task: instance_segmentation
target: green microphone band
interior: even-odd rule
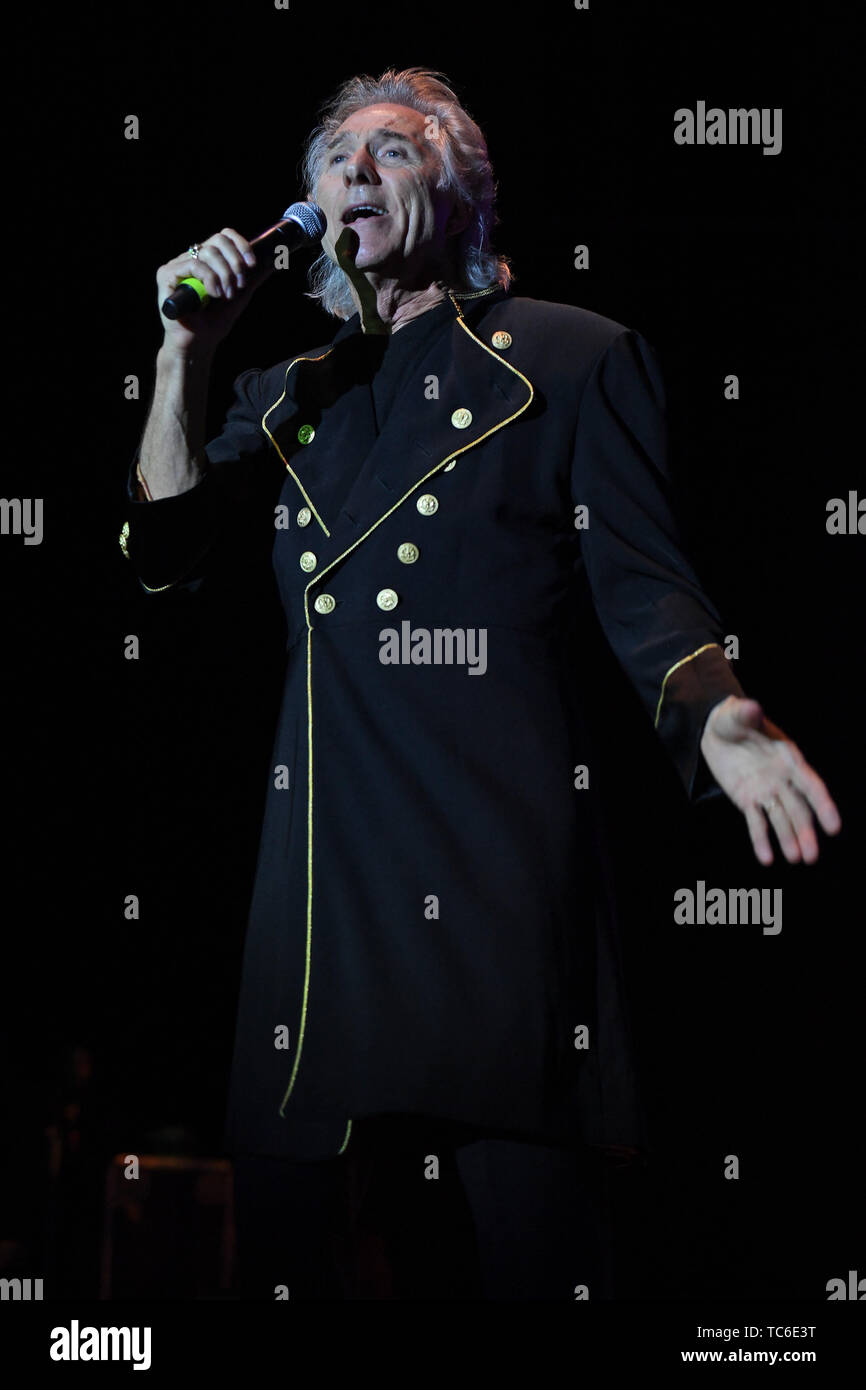
[[[178,282],[179,284],[189,286],[198,296],[204,306],[208,300],[208,295],[204,285],[201,281],[194,277],[186,277]]]

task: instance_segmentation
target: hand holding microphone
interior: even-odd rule
[[[167,344],[185,351],[193,342],[214,347],[225,336],[256,290],[273,271],[273,249],[285,245],[289,251],[319,241],[326,230],[326,217],[314,203],[298,202],[290,206],[279,221],[251,241],[228,227],[159,268],[157,273],[158,301]]]

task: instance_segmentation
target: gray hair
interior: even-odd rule
[[[440,143],[441,169],[437,187],[452,192],[470,214],[467,226],[454,237],[454,290],[482,290],[498,284],[507,289],[513,277],[507,258],[492,251],[489,236],[496,221],[495,206],[496,186],[484,136],[457,98],[443,73],[416,66],[398,72],[389,68],[378,78],[366,75],[349,78],[319,111],[319,122],[306,143],[302,166],[306,197],[313,200],[329,142],[342,122],[363,107],[383,103],[404,105],[436,119],[444,138]],[[310,298],[319,300],[326,312],[346,320],[356,311],[347,276],[323,249],[309,271]]]

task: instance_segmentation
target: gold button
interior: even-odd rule
[[[451,471],[456,465],[456,460],[451,460],[445,467],[443,471]]]
[[[312,425],[306,424],[300,427],[297,435],[299,442],[303,445],[309,444],[315,438],[315,430]]]
[[[405,564],[410,564],[415,562],[419,556],[419,549],[413,542],[405,542],[398,547],[397,554],[399,560]]]
[[[306,551],[301,554],[299,562],[303,571],[310,572],[315,569],[317,562],[317,557],[312,551]]]
[[[459,408],[452,413],[451,422],[456,428],[461,429],[468,427],[472,420],[472,414],[467,408]]]
[[[335,599],[330,594],[324,593],[318,596],[314,603],[314,607],[317,612],[321,614],[326,614],[332,612],[336,605]]]
[[[399,601],[398,596],[393,589],[387,588],[380,591],[377,595],[377,605],[382,609],[388,611],[396,607]]]
[[[307,526],[311,520],[312,516],[311,509],[304,507],[299,510],[297,517],[297,524],[302,527]]]
[[[119,538],[119,542],[123,555],[129,560],[130,558],[127,546],[127,542],[129,535],[129,526],[128,522],[124,522],[122,528]]]
[[[504,350],[510,347],[512,343],[512,336],[506,331],[498,331],[493,334],[491,341],[493,346],[499,350]]]
[[[432,515],[438,508],[438,501],[436,497],[430,494],[424,494],[418,498],[416,505],[419,512],[423,515]]]

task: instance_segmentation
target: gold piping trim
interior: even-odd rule
[[[152,587],[145,584],[143,580],[139,579],[142,586],[146,591],[151,593],[160,592],[175,586],[180,581],[178,580],[173,581],[163,586]]]
[[[304,606],[307,625],[307,669],[308,781],[307,893],[305,971],[298,1045],[288,1086],[279,1108],[279,1114],[284,1117],[284,1109],[294,1087],[304,1040],[309,994],[312,923],[312,829],[313,783],[311,641],[313,631],[309,611],[309,590],[357,547],[417,489],[450,461],[510,423],[526,410],[534,398],[534,388],[531,382],[515,367],[489,348],[466,325],[459,307],[451,295],[458,312],[457,321],[464,332],[500,365],[505,367],[522,380],[529,390],[529,398],[513,415],[493,426],[482,435],[446,456],[417,481],[375,522],[345,550],[307,583],[304,592]],[[347,1130],[343,1148],[349,1139]]]
[[[304,1040],[308,1004],[311,957],[312,883],[312,818],[313,796],[312,759],[312,727],[311,646],[312,628],[308,621],[306,668],[307,682],[307,742],[308,764],[307,821],[307,891],[305,967],[301,1014],[297,1049],[287,1089],[279,1108],[279,1114],[283,1116],[286,1103],[293,1089],[297,1074]]]
[[[654,722],[654,727],[657,727],[660,715],[666,685],[669,677],[680,667],[693,659],[704,651],[712,647],[719,647],[720,643],[712,642],[703,645],[685,657],[676,662],[666,673],[663,680]]]
[[[204,550],[198,556],[191,566],[173,581],[163,586],[152,587],[145,584],[139,575],[139,582],[146,591],[152,593],[164,591],[185,581],[187,577],[191,574],[212,548],[215,538],[211,538]]]
[[[498,284],[476,292],[447,291],[453,302],[460,300],[468,300],[488,295],[495,292],[502,287]]]
[[[261,427],[270,440],[289,473],[296,483],[312,513],[324,532],[326,536],[330,537],[330,533],[321,518],[312,500],[280,449],[265,422],[268,416],[284,399],[286,394],[288,374],[295,365],[302,361],[313,362],[320,362],[334,350],[332,346],[328,351],[316,358],[302,357],[292,360],[286,370],[283,390],[280,396],[267,410],[262,417]]]

